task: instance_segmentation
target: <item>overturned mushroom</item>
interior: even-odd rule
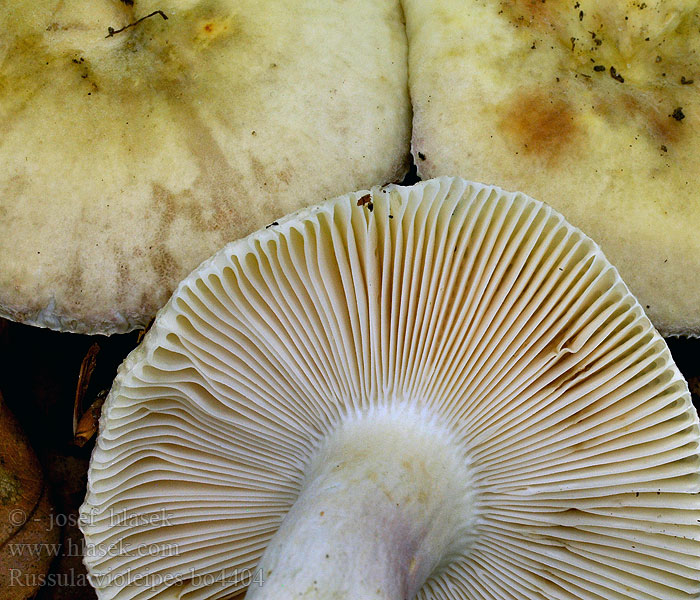
[[[697,417],[684,382],[657,332],[599,248],[552,209],[524,195],[444,177],[408,188],[392,187],[347,195],[295,214],[223,249],[181,283],[138,349],[124,362],[106,403],[81,514],[88,547],[86,562],[101,599],[226,598],[248,586],[249,598],[637,598],[685,599],[700,594],[700,488]]]
[[[142,327],[165,302],[177,282],[216,249],[304,205],[355,189],[402,178],[408,163],[410,112],[406,78],[406,39],[398,0],[320,3],[309,0],[154,0],[67,2],[59,0],[17,0],[0,10],[0,164],[0,316],[40,326],[86,333],[116,333]]]
[[[698,54],[700,50],[700,3],[695,0],[588,0],[582,1],[498,0],[404,0],[410,51],[411,95],[414,107],[413,149],[421,176],[458,175],[523,191],[550,204],[599,243],[663,335],[700,335],[700,217],[697,190],[700,186],[700,119]]]

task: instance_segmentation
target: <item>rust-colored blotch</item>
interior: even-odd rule
[[[517,94],[511,99],[503,112],[504,116],[500,124],[502,130],[519,148],[523,148],[528,152],[540,156],[549,162],[555,159],[562,151],[576,137],[578,130],[573,109],[569,103],[561,99],[550,98],[540,92],[527,92],[522,94]]]

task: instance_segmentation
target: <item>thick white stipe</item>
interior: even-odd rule
[[[270,600],[275,598],[393,600],[412,598],[431,575],[460,555],[466,555],[473,537],[475,516],[468,463],[449,433],[425,413],[403,409],[377,409],[342,424],[312,460],[300,495],[268,546],[260,565],[262,585],[251,584],[247,599]]]

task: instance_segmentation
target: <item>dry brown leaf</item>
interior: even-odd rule
[[[82,414],[83,400],[89,385],[90,379],[95,368],[96,364],[96,357],[100,350],[99,344],[95,341],[89,349],[82,361],[79,373],[74,402],[73,421],[73,435],[77,436],[78,427]]]
[[[88,409],[82,416],[79,421],[75,431],[74,444],[81,447],[91,440],[97,431],[99,426],[99,421],[103,405],[109,390],[103,390],[98,394],[96,399]]]

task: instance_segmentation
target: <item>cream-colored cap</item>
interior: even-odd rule
[[[307,204],[355,189],[401,179],[408,165],[410,110],[407,87],[405,32],[398,0],[319,3],[311,0],[154,0],[67,2],[55,0],[19,0],[5,5],[0,15],[0,164],[0,316],[65,331],[110,334],[144,326],[168,298],[177,282],[219,247]]]
[[[653,323],[665,335],[700,335],[700,199],[700,111],[699,96],[700,4],[697,0],[627,0],[545,1],[406,0],[411,95],[414,106],[413,152],[421,176],[456,175],[520,190],[548,203],[599,243],[644,307]]]

